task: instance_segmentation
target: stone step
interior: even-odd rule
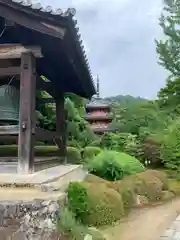
[[[64,192],[66,188],[71,181],[82,181],[86,177],[87,173],[83,168],[81,165],[60,165],[62,166],[58,166],[43,170],[30,175],[8,174],[0,174],[0,191],[6,187],[6,189],[20,188],[22,192],[22,188],[23,188],[27,190],[32,191],[32,189],[36,189],[36,191],[43,192],[50,192],[59,191]]]
[[[69,184],[70,182],[77,181],[83,181],[87,175],[87,172],[80,166],[76,168],[75,168],[71,171],[70,171],[54,181],[46,183],[41,184],[40,187],[40,191],[45,192],[50,192],[59,191],[64,192]],[[38,185],[37,187],[39,187]]]

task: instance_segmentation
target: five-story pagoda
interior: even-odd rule
[[[111,111],[111,106],[107,103],[106,103],[100,98],[99,83],[99,78],[97,75],[97,92],[96,97],[93,98],[86,106],[86,111],[85,120],[88,121],[94,133],[98,134],[102,134],[106,132],[111,132],[116,130],[114,129],[109,126],[113,119],[113,115]]]

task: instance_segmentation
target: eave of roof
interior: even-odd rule
[[[76,51],[77,55],[81,61],[81,64],[86,77],[82,80],[80,75],[79,77],[81,80],[82,84],[86,89],[88,88],[90,89],[88,98],[89,97],[90,98],[96,93],[92,75],[88,61],[84,48],[81,38],[81,36],[79,33],[79,29],[77,26],[77,21],[73,19],[74,16],[76,12],[77,11],[73,8],[69,8],[65,11],[63,13],[62,9],[52,10],[54,9],[50,6],[44,7],[39,3],[35,4],[28,4],[24,1],[20,0],[0,0],[0,3],[12,7],[17,8],[21,11],[26,13],[31,14],[36,17],[40,17],[45,19],[47,21],[66,27],[71,33],[76,47]]]

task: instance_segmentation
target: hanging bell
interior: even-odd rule
[[[17,88],[11,85],[4,85],[0,86],[0,124],[13,124],[18,122],[19,120],[19,108],[20,92]]]

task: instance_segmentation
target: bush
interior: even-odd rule
[[[74,182],[70,183],[67,190],[68,196],[68,204],[69,208],[75,215],[77,219],[84,223],[84,222],[88,221],[86,219],[89,214],[90,209],[89,208],[89,200],[88,195],[86,189],[82,184]]]
[[[87,229],[82,225],[78,222],[77,222],[75,217],[74,215],[67,207],[63,206],[62,208],[61,206],[61,214],[59,218],[57,220],[57,229],[58,233],[69,239],[76,240],[83,240],[85,235],[86,235]]]
[[[174,170],[179,171],[180,167],[180,125],[179,118],[178,120],[173,122],[174,123],[170,125],[166,131],[164,131],[164,134],[161,146],[161,155],[166,167]]]
[[[180,196],[180,181],[179,181],[172,179],[170,180],[169,181],[169,185],[170,191],[176,195],[176,196]]]
[[[119,184],[114,185],[114,189],[121,195],[125,210],[126,209],[128,209],[134,206],[136,201],[136,196],[134,187],[134,183],[130,181],[129,181],[122,180],[117,183]]]
[[[161,148],[161,144],[160,141],[157,140],[152,137],[148,137],[143,141],[142,146],[143,157],[144,161],[146,161],[150,162],[150,166],[154,167],[158,167],[162,166]]]
[[[154,201],[161,200],[163,191],[166,190],[170,189],[169,188],[167,184],[167,180],[166,180],[164,175],[160,172],[151,170],[147,170],[147,171],[137,174],[136,174],[132,180],[135,184],[135,193],[142,196],[146,196],[148,199],[148,200],[153,202]]]
[[[112,184],[112,182],[105,180],[104,179],[99,177],[92,174],[88,174],[84,181],[88,183],[92,183],[97,184],[95,183],[99,184],[103,184],[106,185],[106,186],[111,188]]]
[[[121,197],[117,192],[112,189],[108,188],[103,184],[90,184],[83,182],[85,183],[70,183],[68,190],[68,204],[70,208],[74,213],[75,215],[82,223],[94,226],[98,226],[110,224],[120,219],[120,217],[124,214],[124,210],[122,201]]]
[[[112,181],[119,180],[123,178],[124,176],[144,171],[144,168],[142,164],[135,158],[127,154],[113,151],[103,151],[96,156],[90,161],[88,161],[87,167],[90,173],[91,173],[107,180]]]
[[[154,201],[161,200],[163,193],[163,191],[169,190],[167,179],[163,173],[153,170],[147,170],[147,171],[130,176],[124,178],[123,180],[114,182],[111,186],[114,189],[121,194],[124,205],[127,208],[131,207],[136,202],[136,198],[134,198],[138,195],[147,197],[149,201]]]
[[[157,178],[161,181],[162,185],[162,190],[167,191],[165,190],[169,190],[169,186],[168,179],[165,173],[160,171],[154,170],[148,170],[145,172],[147,177],[148,175],[149,177],[150,178],[155,177]]]
[[[72,147],[67,147],[67,159],[68,163],[76,164],[80,164],[81,162],[81,154],[79,149]]]
[[[83,149],[83,158],[86,159],[90,159],[98,155],[102,150],[98,147],[87,147]]]
[[[59,148],[55,146],[49,146],[43,145],[45,146],[36,146],[35,149],[35,154],[36,156],[49,157],[58,156],[59,154]],[[18,146],[16,145],[0,145],[0,155],[1,157],[5,157],[9,156],[12,157],[17,157],[18,153]]]

